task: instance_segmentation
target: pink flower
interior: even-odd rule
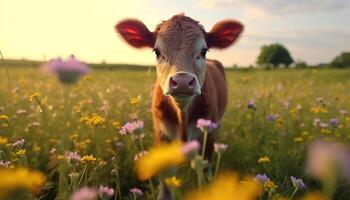
[[[58,74],[59,78],[62,83],[66,83],[68,84],[73,83],[77,80],[80,75],[84,75],[90,72],[90,70],[86,64],[78,60],[72,55],[68,58],[68,59],[64,60],[60,59],[62,58],[52,59],[47,63],[44,66],[48,72],[54,73]]]
[[[308,152],[308,157],[306,165],[306,171],[313,177],[321,179],[327,177],[329,173],[335,170],[338,170],[342,176],[350,180],[350,154],[349,150],[345,148],[345,146],[339,143],[321,141],[319,140],[310,144]]]
[[[138,131],[142,129],[143,129],[144,125],[144,122],[141,120],[135,120],[137,121],[128,122],[123,126],[119,132],[121,133],[119,134],[125,135],[129,133],[130,134]]]
[[[115,192],[113,188],[109,188],[108,186],[102,186],[102,184],[99,188],[99,192],[100,196],[105,196],[109,197],[113,196]]]
[[[143,195],[143,193],[141,189],[134,187],[136,188],[133,188],[129,190],[133,195],[136,199],[137,198]]]
[[[198,151],[200,148],[200,144],[197,140],[194,140],[190,141],[184,144],[182,148],[182,151],[184,155],[186,155],[194,151]]]
[[[214,122],[210,121],[212,120],[201,119],[203,118],[199,119],[198,118],[196,127],[200,129],[202,130],[200,131],[206,132],[204,131],[209,132],[214,129],[218,127],[218,125]]]
[[[87,187],[84,187],[74,192],[70,198],[70,200],[96,200],[98,197],[98,193],[96,189],[91,188]]]

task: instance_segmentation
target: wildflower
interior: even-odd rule
[[[37,92],[34,93],[29,96],[29,101],[31,102],[35,100],[37,101],[40,97],[40,94]]]
[[[328,128],[328,124],[326,123],[321,122],[320,125],[320,127],[324,129]]]
[[[88,117],[84,117],[79,120],[81,121],[85,121],[86,124],[90,127],[97,127],[101,126],[105,123],[105,119],[104,118],[100,116],[95,113],[94,112],[90,118]]]
[[[3,145],[8,143],[8,138],[0,136],[0,145]]]
[[[302,137],[296,137],[292,140],[295,142],[302,142],[304,138]]]
[[[255,105],[255,101],[253,99],[249,99],[251,100],[248,100],[247,107],[248,109],[252,109],[255,110],[256,109]]]
[[[196,127],[200,129],[203,132],[209,132],[214,129],[218,127],[218,125],[210,120],[202,119],[203,118],[197,120],[197,122]]]
[[[14,153],[17,155],[22,156],[26,154],[26,150],[25,149],[21,149],[16,152]]]
[[[298,179],[292,176],[290,178],[294,188],[298,189],[302,189],[306,188],[306,186],[302,179]]]
[[[335,127],[337,127],[339,124],[339,119],[335,118],[331,118],[333,119],[330,119],[330,124]]]
[[[79,162],[81,158],[81,156],[76,152],[66,151],[65,153],[65,157],[68,161],[74,163],[72,164]]]
[[[346,110],[341,110],[339,111],[340,115],[344,116],[348,115],[348,111]]]
[[[60,59],[62,58],[52,59],[47,63],[44,66],[48,72],[55,73],[58,75],[59,79],[62,83],[69,84],[76,82],[79,76],[87,74],[90,70],[86,64],[78,60],[72,55],[68,58],[69,59],[64,60]]]
[[[0,169],[2,167],[6,168],[10,167],[12,163],[11,162],[11,161],[0,160]]]
[[[228,147],[228,145],[227,144],[219,143],[214,143],[214,148],[215,152],[219,153],[223,153]]]
[[[306,169],[309,174],[314,177],[321,179],[325,178],[329,178],[330,174],[335,173],[335,169],[339,170],[340,174],[344,177],[350,179],[350,154],[349,150],[345,148],[345,146],[339,143],[327,142],[318,140],[310,144],[307,157]]]
[[[96,159],[92,154],[88,156],[84,156],[79,160],[83,163],[93,162],[97,160]]]
[[[138,153],[134,156],[134,161],[140,160],[138,159],[144,156],[149,154],[149,152],[147,151],[142,151]]]
[[[20,115],[21,114],[26,114],[27,112],[27,111],[23,109],[20,109],[15,112]]]
[[[258,163],[266,163],[270,162],[270,158],[267,156],[263,156],[265,157],[261,157],[258,159]]]
[[[123,135],[140,132],[140,130],[142,130],[144,126],[144,122],[141,120],[135,120],[137,121],[128,122],[123,126],[122,127],[120,131],[118,132]]]
[[[4,195],[13,191],[17,189],[25,189],[32,193],[38,193],[44,185],[45,181],[45,177],[41,172],[37,171],[33,171],[26,168],[0,168],[0,175],[1,179],[0,184],[0,198]]]
[[[266,174],[258,174],[257,176],[256,174],[255,181],[256,181],[261,184],[263,184],[268,181],[270,181],[270,180]]]
[[[132,188],[129,190],[132,194],[134,198],[135,199],[143,195],[143,193],[141,189],[135,187],[133,188]]]
[[[139,96],[130,99],[130,104],[132,105],[136,105],[141,103],[141,99],[142,100],[140,95],[137,95]]]
[[[98,191],[95,189],[87,187],[84,187],[74,192],[70,198],[70,200],[96,200],[98,197]]]
[[[191,192],[186,195],[185,199],[188,200],[230,200],[234,199],[245,200],[254,200],[258,196],[259,190],[258,184],[251,178],[240,182],[238,175],[230,172],[226,172],[228,173],[219,174],[218,178],[213,181],[210,185],[203,189],[199,189]]]
[[[9,117],[6,115],[0,115],[0,120],[2,120],[6,122],[10,121],[9,120]]]
[[[277,189],[277,186],[274,181],[269,180],[265,182],[263,186],[264,191],[275,190]]]
[[[186,155],[191,152],[199,149],[199,143],[196,141],[191,142],[184,145],[176,141],[170,144],[162,144],[150,150],[148,155],[143,156],[136,161],[136,169],[139,180],[145,180],[150,178],[158,173],[164,169],[169,167],[178,165],[182,163],[186,160]]]
[[[318,106],[314,106],[316,107],[312,107],[310,110],[311,112],[316,114],[323,113],[328,113],[328,112],[324,107]]]
[[[313,122],[314,127],[315,126],[319,126],[321,122],[322,121],[318,118],[315,118]]]
[[[276,114],[270,114],[272,115],[268,115],[266,119],[271,122],[277,121],[275,120],[280,116]]]
[[[180,187],[182,184],[181,180],[174,176],[173,176],[169,178],[167,178],[164,180],[167,186],[174,187]]]
[[[118,121],[113,121],[112,123],[113,127],[115,127],[117,129],[121,128],[120,127],[120,122]]]
[[[115,192],[113,188],[109,188],[108,186],[102,186],[102,184],[99,188],[99,193],[102,198],[104,196],[111,197],[113,196]]]
[[[22,139],[20,140],[19,140],[12,144],[12,147],[16,148],[20,148],[23,147],[23,146],[25,142],[25,141],[26,140]]]

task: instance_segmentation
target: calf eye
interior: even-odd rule
[[[161,54],[159,50],[160,49],[154,48],[153,51],[156,55],[157,58],[159,58]]]
[[[206,58],[206,53],[208,52],[208,48],[203,48],[201,51],[201,56],[204,58]]]

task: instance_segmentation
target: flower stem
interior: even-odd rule
[[[298,189],[296,186],[292,194],[289,198],[289,200],[292,200]]]
[[[207,135],[208,135],[207,131],[204,131],[203,133],[204,135],[203,142],[202,146],[203,144],[202,153],[201,155],[203,159],[204,160],[206,146],[207,140]]]
[[[221,154],[219,151],[217,160],[216,164],[214,177],[218,176],[217,175],[217,173],[218,171],[221,158]]]

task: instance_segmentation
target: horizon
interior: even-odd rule
[[[148,0],[140,2],[133,0],[126,2],[121,2],[110,0],[101,3],[95,0],[87,1],[78,0],[73,2],[66,0],[50,2],[42,0],[35,0],[30,2],[15,0],[0,0],[0,49],[5,59],[22,59],[43,61],[59,57],[65,58],[73,54],[79,59],[89,63],[100,63],[121,64],[154,65],[156,61],[151,49],[134,49],[126,44],[115,31],[114,27],[117,22],[125,18],[140,18],[150,30],[154,30],[155,26],[163,20],[169,19],[173,15],[183,12],[194,19],[200,21],[208,32],[217,21],[229,18],[241,21],[245,26],[245,30],[236,44],[224,50],[211,50],[208,54],[208,58],[217,59],[228,67],[236,64],[240,66],[254,65],[262,44],[280,43],[286,46],[295,61],[301,60],[313,65],[330,62],[334,57],[345,51],[349,51],[350,26],[344,26],[350,16],[350,2],[344,0],[291,2],[286,0],[275,1],[207,0],[196,0],[176,2],[163,2],[159,0],[152,1]]]

